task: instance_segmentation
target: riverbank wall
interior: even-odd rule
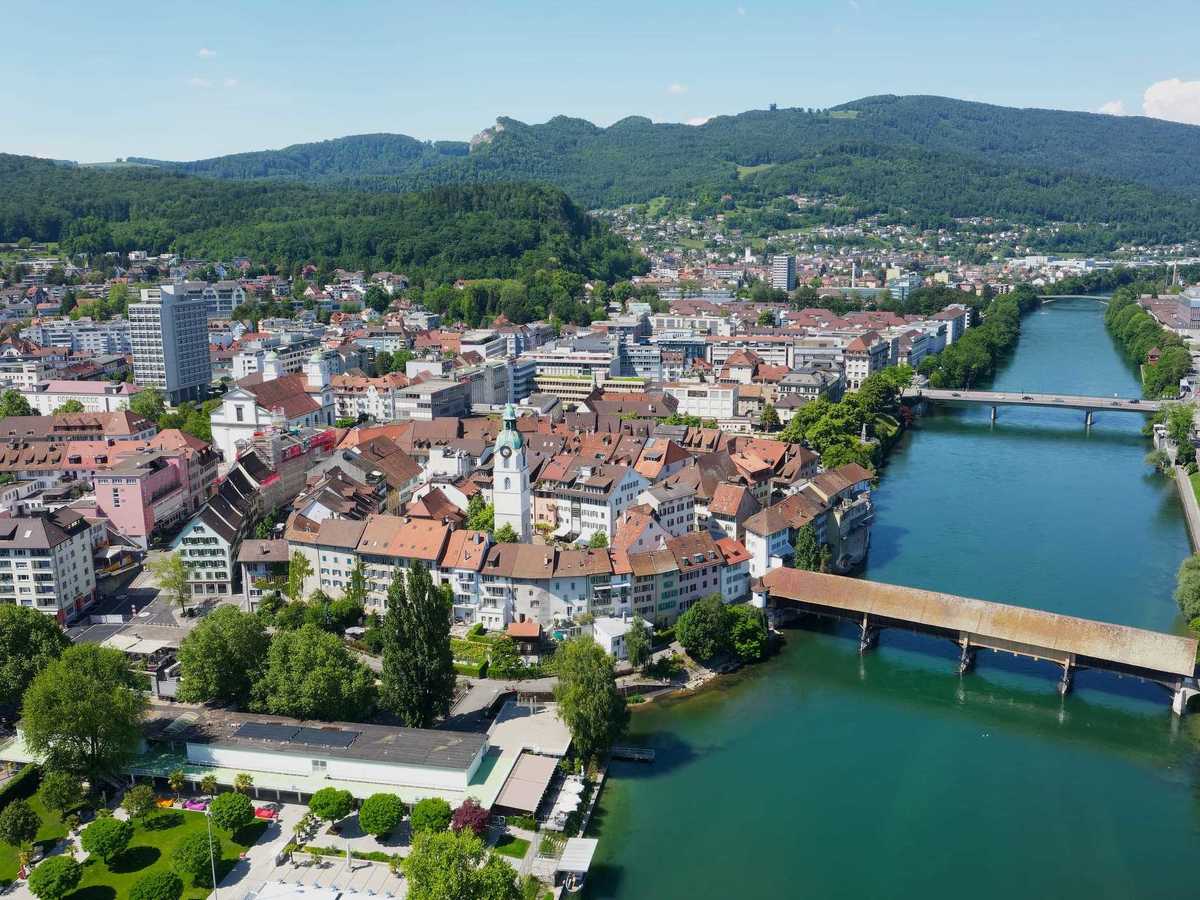
[[[1176,465],[1172,467],[1176,486],[1184,509],[1188,531],[1193,552],[1200,552],[1200,505],[1198,501],[1189,476],[1184,467]]]

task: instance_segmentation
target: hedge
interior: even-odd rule
[[[357,851],[351,850],[351,858],[360,860],[380,862],[390,862],[394,855],[378,851]],[[302,848],[303,852],[321,856],[340,857],[345,857],[345,850],[340,848],[307,845]]]
[[[472,677],[483,678],[488,670],[488,663],[485,661],[478,664],[463,663],[455,662],[453,665],[456,673]]]
[[[35,794],[39,786],[41,778],[41,771],[39,766],[33,765],[27,765],[0,789],[0,811],[12,800],[21,799],[27,799]]]

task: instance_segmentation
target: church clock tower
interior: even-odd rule
[[[526,543],[530,542],[531,514],[531,500],[529,480],[525,450],[522,438],[516,426],[517,417],[513,405],[507,404],[503,416],[503,427],[496,439],[494,448],[493,485],[494,525],[497,530],[508,524],[516,533],[520,542]]]

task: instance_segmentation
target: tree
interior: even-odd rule
[[[765,656],[768,642],[768,635],[765,615],[760,609],[746,604],[738,604],[730,607],[730,645],[740,659],[746,662],[758,661]]]
[[[28,887],[31,893],[40,900],[60,900],[73,892],[78,885],[82,875],[82,868],[76,860],[66,855],[57,855],[44,860],[31,873],[28,880]]]
[[[209,774],[204,776],[200,782],[200,787],[202,792],[210,796],[214,795],[218,786],[218,779],[213,775]],[[235,790],[241,790],[240,787],[235,786]]]
[[[289,562],[287,582],[285,592],[289,599],[294,602],[298,601],[303,597],[305,581],[313,575],[312,567],[306,555],[298,550],[293,552]]]
[[[196,887],[212,888],[212,871],[214,861],[221,859],[222,850],[220,840],[215,835],[210,839],[207,833],[199,831],[190,835],[179,844],[172,855],[172,861],[175,869],[183,876],[187,877]]]
[[[61,820],[69,809],[73,808],[81,803],[83,798],[83,787],[79,778],[67,772],[60,772],[52,771],[45,774],[40,787],[40,794],[47,808],[55,812]]]
[[[254,780],[250,774],[246,773],[238,773],[234,779],[234,790],[240,793],[248,795],[253,788]]]
[[[502,634],[492,645],[489,656],[489,662],[488,671],[489,677],[502,679],[516,677],[524,667],[524,663],[514,640],[507,635]]]
[[[54,409],[53,415],[61,415],[79,413],[84,412],[85,408],[81,401],[73,399],[66,401]]]
[[[277,632],[271,642],[263,674],[253,687],[251,706],[254,710],[298,718],[329,721],[344,719],[361,721],[369,715],[375,704],[375,687],[373,674],[356,660],[340,638],[311,624],[307,624],[298,629]]]
[[[449,827],[452,817],[451,809],[447,801],[441,798],[425,798],[414,805],[411,810],[410,817],[411,828],[414,834],[421,832],[443,832]]]
[[[487,852],[480,838],[468,829],[458,832],[421,833],[415,835],[411,854],[404,860],[404,871],[407,878],[409,900],[521,900],[521,891],[517,884],[515,872],[507,862]]]
[[[130,411],[151,421],[157,423],[163,416],[166,410],[166,405],[163,393],[155,388],[145,388],[132,397],[129,403]]]
[[[32,608],[4,602],[0,607],[0,706],[11,706],[17,704],[34,677],[70,645],[70,640],[53,618]]]
[[[366,605],[368,594],[368,586],[366,576],[365,567],[361,557],[356,557],[355,563],[350,571],[347,584],[343,598],[361,608]]]
[[[494,540],[498,543],[518,543],[519,537],[513,528],[509,523],[506,523],[494,532]]]
[[[448,714],[456,682],[450,643],[450,600],[434,584],[427,568],[418,562],[408,571],[407,578],[398,570],[389,588],[386,613],[381,627],[384,633],[381,679],[381,703],[409,727],[429,727],[440,717]]]
[[[594,549],[599,549],[608,547],[609,542],[607,534],[605,531],[596,530],[592,535],[588,542],[588,546]]]
[[[186,782],[186,776],[182,769],[175,769],[168,775],[168,786],[176,796],[178,798],[184,787]]]
[[[334,822],[339,821],[349,815],[353,809],[354,803],[353,795],[347,790],[341,790],[331,787],[326,787],[320,789],[313,794],[309,803],[309,809],[315,816],[326,821]]]
[[[1200,555],[1193,555],[1186,558],[1180,566],[1177,576],[1177,583],[1175,591],[1175,598],[1185,618],[1189,623],[1193,623],[1200,615]]]
[[[759,326],[773,326],[775,323],[775,318],[773,313],[765,309],[764,311],[760,312],[755,323]]]
[[[253,822],[255,817],[252,802],[245,794],[232,791],[227,791],[216,796],[210,803],[209,812],[214,823],[227,832],[234,833]]]
[[[474,832],[478,836],[482,837],[486,830],[490,815],[474,798],[468,797],[463,802],[453,813],[451,821],[451,829],[456,832],[468,829]]]
[[[126,811],[131,819],[138,819],[146,816],[155,809],[155,795],[153,789],[148,784],[138,784],[127,789],[122,800],[122,806]]]
[[[173,870],[166,869],[150,873],[135,883],[129,894],[129,900],[178,900],[182,895],[184,887],[181,878]]]
[[[31,416],[37,414],[22,394],[14,389],[7,389],[0,396],[0,416],[6,417],[13,416]]]
[[[625,643],[627,659],[631,666],[638,669],[645,665],[650,658],[652,650],[647,624],[640,616],[635,615],[625,636]]]
[[[485,531],[491,534],[494,529],[494,504],[485,504],[482,494],[475,494],[468,500],[468,512],[467,527],[472,530]]]
[[[560,679],[554,691],[560,717],[570,730],[575,751],[584,760],[591,760],[608,751],[627,728],[629,715],[625,700],[616,689],[613,660],[589,636],[570,638],[561,644],[554,656]]]
[[[820,564],[820,547],[814,525],[810,522],[797,530],[794,546],[793,566],[798,569],[810,571],[818,571]]]
[[[33,681],[24,696],[22,711],[24,741],[30,750],[43,758],[49,768],[87,776],[93,784],[106,775],[115,773],[137,751],[141,738],[141,724],[147,705],[142,682],[131,669],[126,656],[121,651],[92,644],[77,644],[65,650],[60,658],[50,663]]]
[[[729,611],[719,595],[711,594],[698,600],[680,616],[676,624],[676,636],[690,656],[702,662],[709,661],[728,648],[729,626]]]
[[[764,407],[760,417],[760,426],[765,431],[772,432],[779,428],[781,423],[777,412],[773,404],[767,402]]]
[[[403,818],[406,807],[399,797],[394,794],[381,792],[373,794],[364,800],[358,812],[359,825],[363,832],[379,837],[389,834],[399,825]]]
[[[157,582],[160,593],[170,605],[178,605],[181,610],[185,610],[191,594],[188,565],[176,551],[167,554],[151,563],[150,570]]]
[[[110,817],[95,819],[81,834],[81,844],[83,849],[103,860],[106,864],[110,863],[125,850],[133,837],[134,827],[131,822]]]
[[[254,680],[258,677],[266,657],[269,641],[259,617],[239,610],[236,606],[223,605],[204,618],[181,642],[178,656],[181,667],[180,701],[201,703],[216,702],[242,707],[248,702]]]
[[[14,847],[33,841],[40,827],[40,817],[28,802],[22,798],[10,802],[0,813],[0,840]]]

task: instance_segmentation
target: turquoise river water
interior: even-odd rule
[[[602,839],[587,896],[639,900],[812,897],[991,898],[1156,898],[1197,896],[1196,863],[1200,851],[1200,715],[1177,721],[1163,689],[1101,673],[1081,673],[1071,695],[1059,698],[1054,667],[981,653],[974,673],[956,675],[957,649],[949,643],[885,630],[878,649],[860,658],[851,628],[815,626],[788,630],[785,648],[773,659],[695,696],[635,712],[633,740],[657,748],[655,764],[616,764],[592,828]],[[1145,467],[1141,417],[1102,412],[1088,434],[1080,411],[1004,409],[994,427],[980,410],[934,410],[895,450],[876,495],[877,513],[866,577],[1162,630],[1182,628],[1171,595],[1176,567],[1189,550],[1182,510],[1172,485]],[[1026,317],[1017,352],[995,379],[996,389],[1137,396],[1137,382],[1103,329],[1101,304],[1072,299],[1049,304]]]

